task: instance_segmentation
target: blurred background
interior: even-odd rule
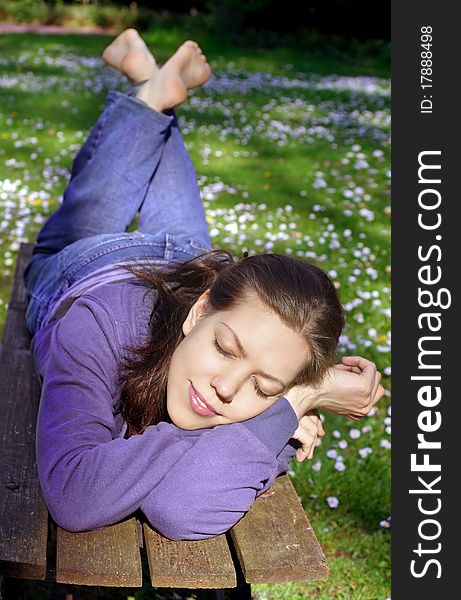
[[[209,27],[219,30],[222,35],[233,37],[238,34],[239,40],[246,36],[256,40],[262,31],[281,34],[292,33],[304,28],[311,28],[323,33],[352,36],[362,39],[390,39],[390,5],[386,2],[371,3],[364,0],[309,0],[303,3],[286,0],[250,0],[243,2],[236,0],[182,0],[129,2],[122,0],[82,0],[78,1],[50,0],[2,0],[0,18],[5,21],[20,23],[30,23],[35,22],[68,26],[91,26],[125,28],[130,26],[146,30],[157,22],[158,12],[205,18]],[[272,35],[271,39],[275,42],[277,35]]]
[[[100,54],[117,33],[128,27],[138,28],[161,66],[185,39],[197,40],[213,69],[213,77],[177,111],[182,134],[195,166],[214,245],[236,253],[281,252],[313,261],[329,273],[338,289],[346,311],[347,323],[337,356],[360,354],[374,360],[382,373],[386,396],[369,416],[357,423],[325,414],[326,435],[311,461],[292,463],[290,474],[330,565],[329,580],[276,585],[253,585],[255,599],[385,600],[390,597],[390,451],[391,445],[390,350],[390,4],[349,0],[308,0],[301,3],[281,0],[140,2],[0,0],[0,299],[0,328],[2,332],[20,242],[33,241],[47,217],[59,207],[75,154],[101,112],[108,89],[130,90],[119,73],[103,64]],[[58,588],[47,583],[21,581],[16,592],[18,598],[49,598],[72,593],[73,598],[202,598],[196,592],[155,590],[146,584],[142,589]]]

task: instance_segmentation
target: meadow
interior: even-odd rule
[[[390,447],[391,422],[390,375],[390,65],[382,56],[357,45],[338,53],[299,51],[293,48],[240,49],[203,31],[193,32],[210,60],[214,75],[204,87],[191,93],[190,101],[178,110],[180,127],[198,175],[213,245],[226,248],[243,257],[243,253],[280,252],[313,261],[329,273],[339,290],[348,320],[337,355],[362,355],[375,361],[384,378],[385,397],[368,417],[356,422],[325,414],[326,435],[317,448],[313,460],[292,464],[290,474],[330,565],[329,580],[252,587],[257,600],[295,600],[314,597],[320,600],[384,600],[390,597]],[[34,240],[46,218],[59,207],[74,155],[101,111],[108,89],[129,90],[118,73],[104,66],[99,56],[109,39],[103,36],[0,35],[0,327],[2,331],[19,243]],[[170,26],[144,35],[160,64],[191,34]],[[139,589],[104,591],[74,591],[74,598],[154,598],[148,585]],[[46,598],[46,584],[37,584],[30,598]]]

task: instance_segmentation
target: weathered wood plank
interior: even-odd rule
[[[56,581],[60,583],[122,587],[142,587],[142,568],[138,542],[138,535],[135,517],[124,522],[95,531],[78,533],[68,532],[58,527],[57,532],[56,559]]]
[[[196,588],[218,588],[235,587],[237,583],[236,573],[225,534],[206,540],[177,542],[168,540],[156,532],[144,523],[144,535],[152,586],[157,587]]]
[[[34,244],[21,244],[16,265],[15,273],[13,281],[12,292],[5,321],[3,336],[3,346],[10,348],[28,349],[30,344],[30,335],[27,329],[24,316],[27,303],[26,291],[23,280],[24,271],[31,257]]]
[[[44,579],[46,572],[46,551],[48,520],[48,514],[41,495],[35,460],[35,424],[40,395],[40,384],[34,368],[32,357],[28,351],[16,350],[3,345],[0,364],[0,468],[0,571],[1,575],[40,579]]]
[[[16,349],[28,351],[30,346],[30,341],[31,337],[26,325],[24,315],[24,310],[21,308],[19,309],[12,306],[9,306],[5,320],[3,335],[3,346],[10,351],[12,351]]]
[[[30,243],[21,243],[16,264],[15,274],[14,275],[12,293],[9,305],[12,306],[25,309],[27,301],[26,290],[23,281],[23,274],[32,256],[33,249],[36,244]]]
[[[278,478],[265,497],[259,497],[245,516],[230,532],[242,570],[248,583],[266,583],[296,581],[329,577],[326,559],[288,476],[284,475]]]

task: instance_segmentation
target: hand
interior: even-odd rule
[[[372,408],[382,397],[385,389],[380,385],[381,375],[377,370],[374,363],[364,358],[357,356],[343,357],[341,363],[330,368],[322,383],[316,387],[305,385],[293,386],[285,395],[300,420],[311,409],[320,409],[348,417],[353,420],[358,420],[369,413]]]
[[[326,377],[319,390],[319,401],[315,407],[345,416],[353,420],[358,420],[369,413],[373,407],[384,395],[384,388],[380,385],[381,375],[373,362],[358,356],[342,357],[341,363],[336,365],[329,370]]]
[[[295,456],[297,461],[301,462],[306,459],[312,459],[316,443],[318,437],[323,437],[325,434],[321,420],[316,410],[312,410],[300,419],[299,426],[291,438],[298,440],[302,445],[302,447],[298,449]]]

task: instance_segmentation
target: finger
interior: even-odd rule
[[[378,371],[376,371],[376,375],[374,383],[372,392],[370,397],[372,406],[373,406],[382,398],[384,393],[384,389],[382,385],[380,385],[381,381],[381,373]]]
[[[310,433],[319,437],[325,437],[325,432],[321,418],[319,415],[313,415],[307,414],[302,418],[309,417],[311,422],[315,426],[313,427],[309,426],[309,431]],[[299,424],[303,425],[302,419]],[[305,423],[307,424],[307,420]]]
[[[377,403],[381,396],[376,397],[380,385],[381,377],[381,373],[377,370],[374,383],[371,395],[371,400],[373,406]]]
[[[385,390],[383,386],[381,385],[379,385],[375,396],[374,403],[375,404],[384,396],[385,392]]]
[[[303,460],[312,458],[315,448],[315,444],[316,438],[313,438],[309,443],[302,446],[302,448],[298,449],[296,453],[296,457],[299,462],[302,462]]]
[[[344,371],[352,371],[353,367],[351,366],[340,363],[336,364],[335,364],[333,368]]]
[[[296,460],[299,462],[301,462],[307,458],[307,453],[302,449],[298,449],[296,453]]]
[[[370,378],[373,382],[376,371],[376,365],[372,362],[362,357],[358,356],[346,356],[341,359],[344,365],[345,364],[353,367],[357,367],[365,376]]]
[[[318,415],[305,415],[300,421],[300,426],[306,430],[309,435],[318,435],[320,428],[323,432],[323,427],[321,419]]]
[[[351,372],[359,374],[362,372],[359,367],[355,366],[340,364],[335,364],[333,368],[343,371]]]
[[[302,447],[298,449],[296,453],[297,458],[300,462],[310,455],[314,450],[317,437],[316,432],[312,433],[301,427],[300,426],[293,436],[294,438],[298,440]]]

